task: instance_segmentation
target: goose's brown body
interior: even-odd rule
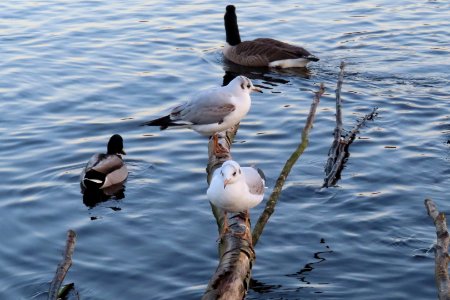
[[[252,67],[277,67],[281,68],[298,67],[305,67],[310,61],[318,61],[319,59],[302,47],[293,45],[273,39],[267,38],[260,38],[250,41],[245,41],[241,42],[234,5],[227,6],[224,18],[227,41],[223,51],[225,57],[229,60],[237,64]]]

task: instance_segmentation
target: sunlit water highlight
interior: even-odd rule
[[[321,101],[308,147],[290,174],[277,207],[256,248],[257,258],[248,299],[436,299],[433,252],[429,250],[435,238],[434,228],[422,204],[426,196],[435,200],[441,211],[448,211],[450,144],[450,4],[446,1],[305,1],[265,1],[237,4],[242,38],[271,37],[304,45],[322,59],[307,70],[250,70],[224,63],[220,50],[224,43],[223,14],[226,3],[219,1],[170,2],[128,1],[6,1],[0,4],[0,83],[1,141],[0,154],[1,196],[0,299],[44,299],[63,248],[67,229],[72,228],[79,234],[73,264],[65,281],[74,282],[82,299],[199,299],[217,264],[217,228],[206,198],[207,139],[187,130],[161,132],[154,128],[138,127],[139,123],[180,102],[200,89],[221,85],[226,70],[249,74],[256,85],[264,88],[264,94],[254,95],[251,111],[242,123],[231,152],[240,165],[257,164],[267,175],[268,194],[286,160],[297,146],[313,95],[322,81],[328,89]],[[79,187],[79,173],[94,152],[104,151],[107,140],[114,132],[124,135],[129,173],[124,199],[112,199],[91,208],[84,206]],[[340,60],[348,62],[343,89],[345,128],[350,129],[358,118],[379,106],[379,116],[363,128],[350,149],[350,156],[337,187],[322,190],[325,164],[335,122],[334,92]],[[251,210],[254,223],[264,205]]]

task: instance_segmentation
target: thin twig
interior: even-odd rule
[[[310,108],[310,111],[301,135],[301,141],[296,150],[294,151],[286,162],[278,178],[264,210],[257,222],[254,228],[252,236],[253,245],[256,245],[262,233],[267,222],[274,211],[277,202],[281,193],[284,184],[292,168],[298,159],[303,153],[307,146],[309,141],[308,138],[309,133],[312,127],[315,115],[320,99],[324,92],[324,85],[321,84],[318,92],[316,92]]]
[[[65,250],[63,255],[63,259],[58,266],[55,276],[51,284],[49,291],[48,300],[56,300],[58,297],[59,290],[66,275],[68,271],[72,264],[72,256],[74,251],[76,239],[76,233],[72,230],[68,230]]]
[[[338,78],[337,87],[335,91],[336,97],[336,128],[338,133],[340,138],[343,128],[343,121],[342,112],[341,107],[342,109],[341,91],[343,82],[344,74],[345,63],[343,60],[340,65],[340,72]]]
[[[340,67],[340,72],[338,76],[337,86],[335,91],[336,99],[336,126],[334,132],[334,139],[331,147],[328,154],[329,157],[326,164],[325,169],[325,173],[328,174],[333,168],[333,166],[339,154],[338,150],[343,134],[342,107],[341,92],[343,80],[345,64],[342,60]]]
[[[365,125],[366,121],[371,120],[372,120],[377,116],[377,112],[378,108],[376,107],[374,107],[370,113],[365,115],[364,117],[360,119],[354,127],[348,132],[343,141],[344,144],[349,144],[355,139],[356,135],[359,131],[360,128]]]

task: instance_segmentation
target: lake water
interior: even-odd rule
[[[223,15],[226,1],[100,1],[3,1],[0,5],[0,140],[0,242],[0,299],[44,299],[63,249],[68,228],[74,229],[78,235],[73,264],[64,282],[74,282],[82,299],[200,299],[217,265],[217,227],[206,198],[207,139],[189,130],[159,132],[157,128],[137,126],[202,89],[221,85],[225,71],[247,74],[265,93],[253,95],[251,111],[242,123],[232,149],[233,158],[243,165],[257,164],[267,174],[267,199],[285,161],[297,147],[313,95],[322,81],[326,86],[310,136],[310,144],[290,174],[275,210],[255,250],[257,256],[247,299],[436,299],[433,246],[436,231],[423,205],[424,198],[432,198],[443,212],[449,211],[450,175],[450,3],[446,1],[246,1],[236,6],[242,38],[272,37],[305,46],[322,60],[305,70],[257,70],[238,68],[224,61],[220,50],[224,44]],[[103,152],[112,133],[123,135],[130,173],[123,199],[112,199],[91,208],[84,205],[78,176],[92,153]],[[341,60],[347,63],[342,95],[345,128],[350,130],[358,119],[378,106],[380,115],[364,127],[351,147],[349,158],[337,187],[322,189],[324,170],[335,124],[335,88]],[[264,203],[251,211],[253,224],[264,207]]]

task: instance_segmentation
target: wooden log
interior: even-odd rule
[[[58,300],[59,291],[66,275],[68,271],[72,264],[72,256],[74,251],[76,239],[76,233],[72,230],[68,230],[65,250],[63,256],[63,260],[59,264],[56,271],[55,275],[51,283],[49,290],[48,296],[48,300]]]
[[[255,255],[251,241],[250,218],[246,218],[243,212],[238,214],[230,214],[229,229],[223,236],[219,245],[219,264],[215,272],[211,278],[202,299],[243,299],[247,292],[251,275],[251,270]],[[218,168],[227,160],[232,159],[230,151],[231,145],[238,128],[238,124],[225,132],[219,133],[219,142],[228,152],[219,157],[215,156],[213,150],[212,141],[211,139],[208,146],[209,158],[207,169],[208,181],[209,185],[214,171]],[[219,233],[222,232],[225,217],[224,211],[211,204],[212,210],[218,225]]]
[[[349,155],[349,151],[348,150],[350,145],[354,140],[360,128],[364,125],[367,120],[373,120],[377,113],[377,109],[376,107],[368,114],[358,121],[356,125],[344,136],[343,132],[342,109],[341,91],[343,82],[345,63],[341,62],[336,91],[335,90],[336,98],[336,126],[334,132],[334,139],[328,154],[328,159],[325,168],[325,177],[323,187],[335,186],[339,179],[345,163]]]
[[[257,233],[252,237],[250,223],[250,218],[243,213],[232,215],[229,230],[222,238],[219,245],[219,255],[220,259],[218,267],[209,282],[202,299],[225,299],[229,300],[238,299],[243,299],[247,292],[251,276],[251,269],[256,256],[253,248],[260,236],[266,223],[273,211],[285,181],[290,171],[295,163],[304,151],[308,143],[308,135],[311,130],[316,110],[321,96],[324,92],[324,87],[321,83],[319,91],[315,95],[305,126],[302,132],[301,142],[295,152],[291,155],[282,171],[272,194],[270,204],[266,205],[265,213],[260,218]],[[209,143],[209,159],[207,168],[208,182],[209,183],[215,170],[221,166],[226,160],[232,159],[230,151],[231,145],[237,130],[237,126],[219,134],[219,143],[229,151],[219,158],[213,154],[212,139]],[[220,209],[211,204],[214,215],[218,224],[219,232],[222,232],[224,221],[224,212]]]
[[[447,227],[446,218],[444,213],[438,211],[437,207],[434,202],[430,199],[425,199],[425,206],[427,210],[428,215],[432,218],[436,229],[437,240],[436,244],[435,259],[435,277],[438,293],[438,300],[450,300],[450,288],[448,269],[448,265],[449,257],[448,253],[449,241],[449,235]]]
[[[318,92],[315,93],[306,122],[301,134],[301,140],[296,150],[291,155],[286,162],[278,178],[264,210],[257,222],[253,231],[252,236],[253,245],[256,245],[261,235],[268,220],[273,213],[285,182],[291,170],[308,145],[309,141],[309,133],[313,125],[314,119],[320,100],[320,98],[323,94],[325,90],[324,85],[321,84]]]

